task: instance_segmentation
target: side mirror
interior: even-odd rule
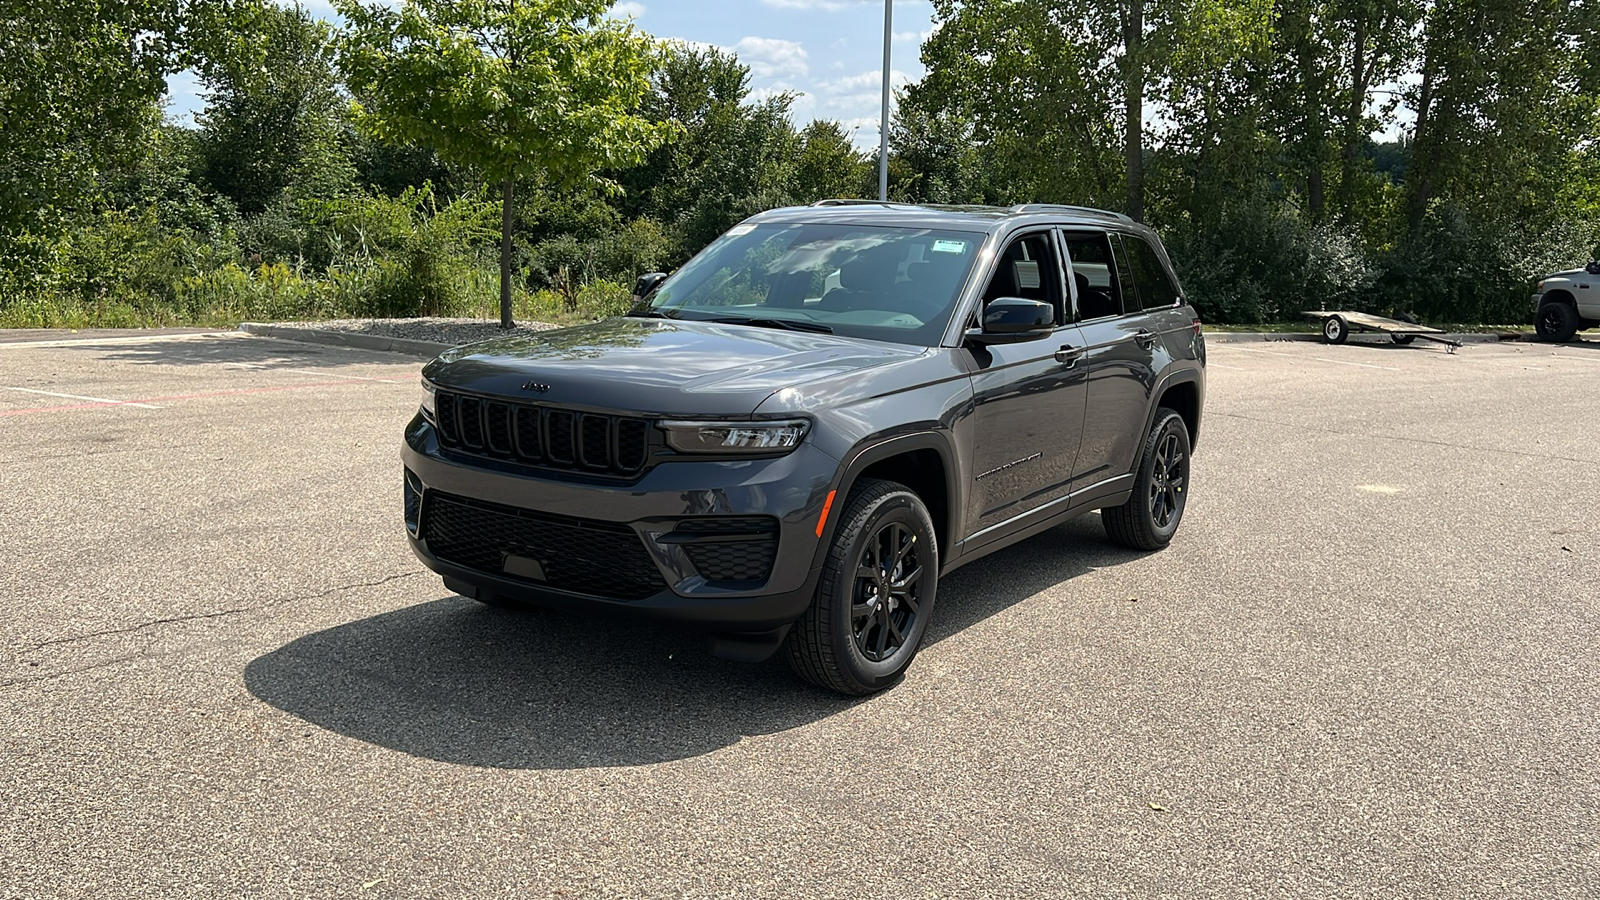
[[[979,345],[990,344],[1017,343],[1044,338],[1053,333],[1055,324],[1055,310],[1049,303],[1014,297],[1002,297],[989,302],[982,312],[982,327],[967,330],[966,339]]]
[[[663,281],[668,277],[667,273],[661,272],[655,272],[642,275],[637,278],[632,289],[632,300],[637,303],[657,287]]]

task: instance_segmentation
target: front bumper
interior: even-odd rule
[[[616,611],[677,622],[720,633],[754,633],[783,628],[800,616],[811,601],[820,571],[818,520],[840,463],[807,442],[785,457],[737,461],[695,460],[662,462],[631,483],[530,469],[489,460],[459,457],[441,448],[432,425],[418,415],[407,428],[402,456],[409,484],[408,497],[420,490],[420,503],[407,499],[407,532],[413,552],[453,590],[483,600],[488,595],[568,608]],[[542,582],[539,568],[512,573],[518,566],[503,560],[499,572],[445,558],[430,545],[430,496],[440,498],[439,509],[461,500],[585,522],[615,530],[631,529],[660,578],[659,589],[645,596],[625,598],[559,588]],[[702,575],[679,540],[682,525],[741,517],[769,517],[777,522],[776,551],[766,577],[758,582],[713,582]],[[604,560],[587,559],[590,568]]]

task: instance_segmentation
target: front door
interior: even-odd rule
[[[1048,229],[1015,236],[997,259],[983,295],[983,303],[1002,297],[1018,297],[1050,303],[1057,311],[1057,329],[1053,337],[1021,343],[969,348],[975,408],[970,420],[973,449],[972,487],[967,518],[969,535],[977,534],[1065,495],[1077,453],[1087,394],[1084,366],[1076,357],[1082,341],[1071,321],[1071,309],[1055,237]]]

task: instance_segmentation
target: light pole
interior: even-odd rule
[[[886,202],[888,198],[888,132],[891,89],[892,0],[884,0],[884,24],[882,82],[882,99],[880,128],[879,199]]]

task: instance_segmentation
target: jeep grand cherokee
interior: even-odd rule
[[[413,550],[454,591],[487,603],[607,607],[695,626],[711,635],[715,653],[757,661],[781,650],[799,676],[836,691],[862,695],[888,686],[905,672],[928,628],[942,574],[1096,508],[1112,541],[1152,551],[1171,541],[1183,516],[1204,394],[1205,343],[1158,238],[1151,230],[1115,213],[1061,206],[935,207],[825,200],[815,206],[764,212],[732,228],[674,274],[641,277],[637,305],[623,318],[452,349],[424,367],[425,400],[404,434],[404,517]]]

